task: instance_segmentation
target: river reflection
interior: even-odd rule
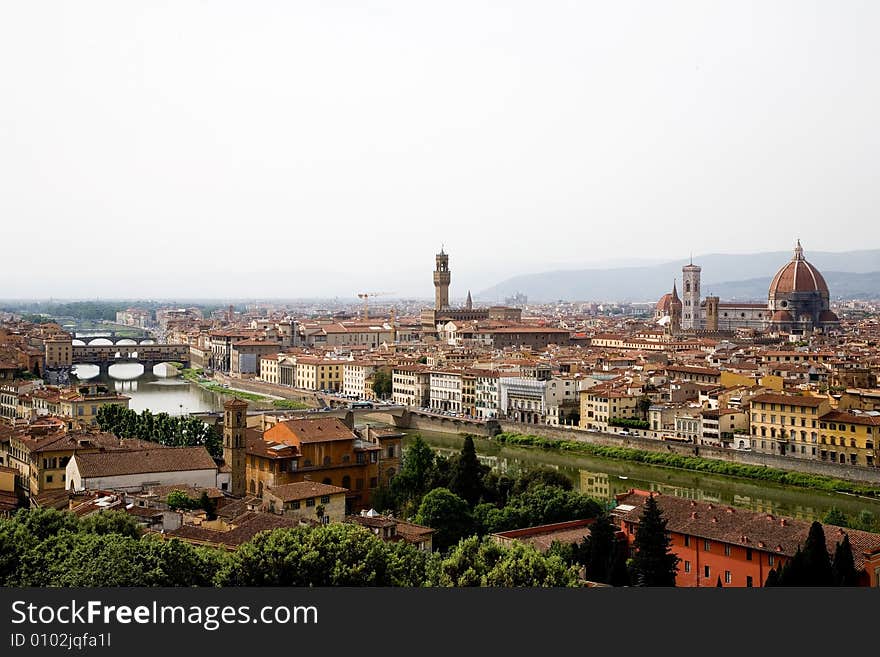
[[[769,483],[673,469],[639,463],[528,448],[504,446],[486,439],[474,439],[479,460],[500,473],[515,475],[537,467],[553,468],[570,479],[576,490],[611,503],[615,495],[636,488],[695,500],[727,505],[806,520],[821,520],[833,505],[851,517],[866,509],[880,517],[880,500],[868,499],[844,494],[823,492]],[[437,453],[448,455],[459,453],[464,437],[450,434],[408,431],[409,436],[419,433]]]
[[[102,374],[96,365],[75,365],[74,373],[80,381],[98,382],[106,384],[109,388],[130,397],[129,407],[139,412],[148,409],[155,413],[163,412],[174,415],[221,410],[224,398],[217,393],[206,390],[195,384],[179,377],[167,378],[159,377],[139,363],[121,363],[110,366],[108,373]]]

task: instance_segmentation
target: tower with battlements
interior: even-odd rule
[[[435,311],[439,311],[449,307],[449,288],[451,280],[451,273],[449,269],[449,257],[441,247],[441,252],[436,255],[436,264],[433,276],[435,291]]]

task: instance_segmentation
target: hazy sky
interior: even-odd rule
[[[880,247],[877,176],[880,171],[880,2],[743,1],[644,2],[328,1],[109,2],[7,2],[0,4],[0,296],[353,296],[361,290],[432,296],[430,269],[442,241],[451,255],[454,297],[489,286],[510,275],[610,260],[679,258],[694,253],[788,250],[799,235],[808,251]]]

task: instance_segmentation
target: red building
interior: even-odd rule
[[[723,586],[740,587],[762,587],[771,569],[791,558],[806,540],[811,523],[720,505],[653,493],[662,512],[672,539],[672,550],[680,559],[675,586],[685,587],[716,586],[720,577]],[[861,571],[863,586],[880,586],[880,534],[823,524],[829,554],[833,556],[836,545],[848,533],[857,570]],[[618,505],[613,512],[632,549],[636,531],[649,491],[632,490],[616,497]]]

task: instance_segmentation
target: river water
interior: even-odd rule
[[[612,502],[615,494],[624,493],[632,487],[681,497],[807,520],[821,520],[834,505],[852,518],[865,508],[880,518],[880,500],[871,499],[836,493],[830,493],[745,479],[700,473],[639,463],[531,448],[513,447],[484,439],[474,439],[480,461],[499,472],[513,475],[537,467],[553,468],[570,479],[576,490],[601,500]],[[407,431],[410,437],[418,432],[437,453],[450,455],[460,452],[463,436],[422,431]]]
[[[223,402],[223,396],[205,389],[180,377],[165,378],[158,376],[138,363],[122,363],[111,365],[109,374],[100,375],[98,366],[91,365],[77,365],[74,371],[80,381],[105,383],[111,389],[130,397],[129,407],[139,412],[148,409],[155,413],[163,412],[174,415],[221,410]]]

